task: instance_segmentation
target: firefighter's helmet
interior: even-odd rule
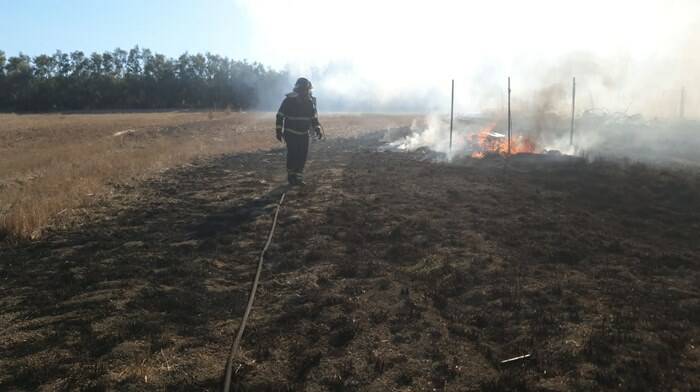
[[[297,79],[297,80],[294,87],[294,92],[299,93],[308,93],[313,87],[311,82],[307,79],[302,77],[302,78]]]

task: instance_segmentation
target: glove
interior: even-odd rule
[[[314,130],[315,135],[319,140],[322,139],[322,135],[321,128],[319,127],[315,127]]]
[[[283,134],[282,130],[280,129],[276,129],[276,137],[279,142],[282,142]]]

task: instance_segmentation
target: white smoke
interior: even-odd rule
[[[498,108],[503,105],[506,76],[513,76],[514,101],[526,103],[533,99],[533,94],[544,86],[557,85],[568,87],[572,75],[579,78],[581,109],[597,108],[662,117],[678,114],[678,95],[682,86],[688,88],[687,115],[700,115],[700,2],[692,0],[595,0],[581,1],[537,0],[522,2],[501,0],[483,1],[432,1],[358,0],[351,2],[335,0],[240,0],[250,20],[252,57],[266,64],[291,70],[292,77],[315,74],[316,93],[354,110],[406,109],[427,111],[448,109],[450,79],[456,79],[456,108],[463,113]]]
[[[449,124],[444,120],[450,104],[450,80],[455,79],[455,116],[467,117],[475,113],[486,122],[496,122],[502,131],[506,102],[506,78],[512,76],[513,135],[528,135],[536,139],[540,148],[568,150],[571,101],[571,77],[577,77],[576,140],[579,150],[633,153],[642,158],[671,154],[671,150],[659,147],[685,138],[692,145],[697,124],[689,120],[678,125],[681,89],[685,87],[685,118],[700,118],[700,2],[693,0],[602,0],[570,1],[554,0],[510,1],[502,0],[480,1],[318,0],[240,0],[250,21],[252,57],[268,65],[289,70],[291,77],[311,76],[321,110],[432,112],[419,131],[401,144],[406,148],[428,147],[443,153],[449,152]],[[452,151],[458,150],[469,132],[483,124],[457,122]],[[596,112],[608,115],[596,119]]]
[[[571,138],[570,117],[550,113],[545,116],[515,111],[513,115],[514,120],[512,134],[514,147],[523,140],[531,141],[536,153],[556,151],[564,154],[583,156],[589,158],[601,157],[627,159],[649,163],[689,167],[700,167],[700,122],[689,120],[673,120],[649,119],[639,115],[628,115],[620,112],[612,113],[602,110],[591,110],[575,117],[575,127],[572,145]],[[447,160],[466,158],[475,152],[484,151],[475,137],[485,130],[495,138],[507,134],[507,119],[499,115],[459,116],[453,121],[452,144],[450,148],[450,126],[449,117],[442,114],[432,114],[412,124],[409,134],[391,140],[390,147],[400,150],[416,151],[423,148],[430,150],[434,159]]]
[[[391,141],[390,147],[400,150],[414,151],[421,148],[427,148],[441,155],[437,159],[451,160],[455,157],[463,157],[468,156],[477,151],[472,138],[487,126],[491,127],[494,124],[482,118],[457,119],[453,122],[451,131],[449,118],[434,112],[420,121],[414,120],[410,128],[411,133],[398,139]]]
[[[449,150],[449,129],[445,126],[443,118],[436,114],[426,116],[424,125],[419,125],[418,121],[414,120],[410,128],[411,133],[403,138],[390,142],[391,146],[400,150],[407,150],[412,151],[424,147],[428,147],[435,151],[447,154]]]

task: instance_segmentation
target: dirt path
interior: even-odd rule
[[[376,153],[380,134],[314,144],[308,174],[310,186],[289,191],[249,325],[234,380],[237,390],[372,390],[690,390],[700,388],[700,265],[697,238],[700,233],[700,185],[698,178],[644,167],[527,157],[515,158],[507,168],[500,159],[470,160],[454,166],[422,162],[420,154]],[[110,202],[94,208],[92,221],[78,230],[54,232],[40,242],[1,250],[0,273],[0,389],[217,390],[230,343],[244,308],[247,292],[284,178],[282,150],[201,160],[138,186],[120,190]],[[499,361],[528,353],[532,357],[504,366]]]

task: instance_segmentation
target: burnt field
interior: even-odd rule
[[[305,188],[288,191],[239,357],[234,365],[234,385],[238,391],[469,390],[499,391],[700,390],[700,179],[696,173],[659,169],[647,165],[521,155],[506,162],[501,157],[468,158],[451,165],[432,163],[418,153],[378,152],[382,132],[349,139],[338,138],[313,144]],[[229,348],[244,308],[257,260],[284,184],[283,149],[205,157],[138,183],[120,186],[91,209],[79,227],[46,229],[41,240],[2,245],[0,256],[0,390],[218,390]],[[503,364],[503,360],[528,354],[527,358]]]

